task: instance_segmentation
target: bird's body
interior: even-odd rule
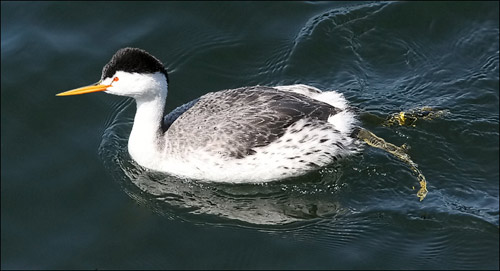
[[[129,154],[139,164],[147,168],[187,178],[217,182],[266,182],[300,175],[327,165],[359,150],[359,140],[353,135],[357,122],[355,116],[342,94],[332,91],[323,92],[314,87],[303,85],[296,85],[269,87],[257,86],[225,90],[208,93],[195,100],[180,107],[165,116],[164,109],[168,86],[168,78],[162,63],[142,49],[126,48],[118,51],[104,68],[101,81],[96,85],[63,93],[62,95],[71,95],[97,91],[104,91],[113,94],[136,98],[137,110],[128,145]]]
[[[274,88],[260,86],[219,91],[204,95],[191,104],[186,111],[176,118],[160,137],[158,143],[164,142],[163,148],[160,152],[162,156],[151,160],[150,168],[196,179],[220,182],[264,182],[298,175],[327,165],[357,150],[355,140],[350,135],[354,127],[355,119],[353,113],[348,110],[342,95],[334,92],[323,93],[314,88],[303,85],[293,85]],[[337,101],[343,107],[335,107],[314,97]],[[130,135],[129,150],[134,148],[134,135]],[[304,90],[309,96],[298,93]]]

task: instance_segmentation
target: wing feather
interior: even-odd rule
[[[255,153],[254,148],[267,145],[281,137],[289,126],[303,118],[322,120],[326,122],[330,116],[340,112],[340,109],[298,93],[281,91],[274,88],[256,86],[258,87],[241,88],[209,93],[201,97],[173,115],[165,119],[172,120],[166,133],[170,148],[189,149],[200,149],[233,158],[242,158]]]

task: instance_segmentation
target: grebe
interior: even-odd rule
[[[100,81],[93,85],[56,94],[63,96],[103,91],[110,94],[135,98],[137,109],[127,148],[133,160],[143,167],[181,177],[214,182],[247,183],[267,182],[301,175],[330,164],[346,156],[359,152],[363,142],[379,147],[386,144],[399,148],[376,137],[368,131],[358,127],[358,121],[343,95],[334,91],[321,91],[314,87],[302,84],[270,87],[255,86],[224,90],[208,93],[177,108],[166,116],[164,111],[169,82],[167,71],[161,61],[142,49],[134,48],[124,48],[117,51],[103,69]]]

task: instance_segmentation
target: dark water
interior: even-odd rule
[[[139,3],[47,2],[37,3],[1,2],[1,269],[83,269],[261,268],[358,269],[499,269],[499,2],[392,3],[336,2],[195,2],[179,3],[145,2]],[[140,47],[152,53],[166,64],[171,81],[167,106],[169,110],[210,91],[252,85],[310,84],[321,89],[337,89],[360,111],[364,127],[396,145],[409,144],[409,154],[428,179],[429,196],[420,203],[415,195],[416,178],[405,164],[384,152],[371,148],[340,163],[299,178],[262,185],[218,185],[182,180],[143,170],[128,158],[126,144],[136,106],[128,99],[102,94],[55,98],[56,93],[98,81],[102,67],[117,49],[128,46]],[[422,106],[449,110],[449,114],[435,120],[418,122],[416,127],[383,126],[374,118]]]

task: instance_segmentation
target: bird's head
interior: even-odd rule
[[[156,58],[144,50],[136,48],[124,48],[117,51],[103,69],[100,81],[92,85],[56,94],[60,96],[76,95],[102,91],[111,94],[130,97],[138,99],[141,98],[153,97],[159,94],[160,91],[165,90],[168,84],[168,76],[164,65]]]

